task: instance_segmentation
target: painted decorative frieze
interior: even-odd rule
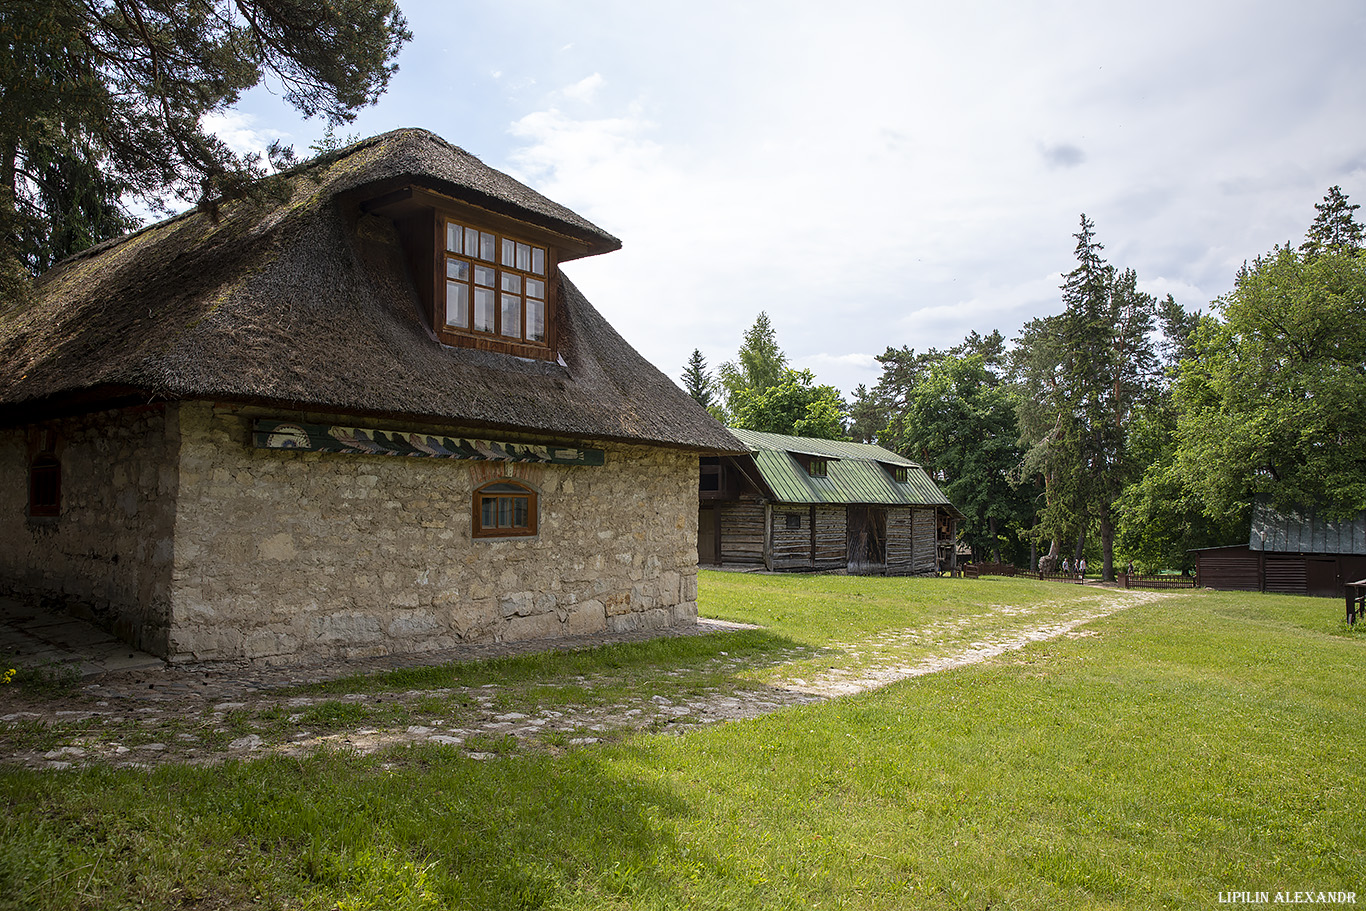
[[[491,461],[532,462],[562,465],[603,466],[605,459],[604,450],[572,448],[550,443],[517,443],[436,435],[399,429],[371,429],[260,419],[256,419],[253,429],[253,444],[257,449],[298,450],[333,453],[385,455]]]

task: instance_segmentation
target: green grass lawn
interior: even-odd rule
[[[556,754],[514,751],[479,762],[450,747],[405,748],[363,757],[337,752],[203,768],[176,766],[150,771],[0,771],[0,793],[9,809],[0,846],[0,908],[717,908],[1215,908],[1221,891],[1348,891],[1366,905],[1366,635],[1343,628],[1338,601],[1195,591],[1168,595],[1085,625],[1084,635],[1037,644],[978,665],[909,680],[874,692],[672,736],[642,735]],[[1082,587],[1011,580],[906,580],[704,574],[700,600],[705,614],[761,624],[797,663],[894,639],[913,656],[980,636],[996,605],[1026,605],[1044,618],[1072,616],[1099,595]],[[594,660],[646,674],[653,659],[661,676],[689,663],[688,653],[655,647],[539,659],[517,675],[594,674]],[[930,636],[892,636],[907,629],[935,631]]]

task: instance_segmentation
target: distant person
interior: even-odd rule
[[[1078,563],[1078,575],[1080,579],[1084,579],[1087,571],[1087,564],[1085,559],[1083,556]]]

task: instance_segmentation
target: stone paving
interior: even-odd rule
[[[367,752],[395,745],[431,743],[458,747],[476,759],[486,759],[513,748],[559,749],[593,743],[635,730],[680,732],[719,721],[748,718],[787,707],[860,692],[904,679],[990,659],[1038,641],[1082,633],[1082,624],[1162,594],[1108,589],[1098,603],[1062,619],[1032,623],[1016,608],[997,606],[970,620],[986,632],[980,639],[912,663],[902,659],[906,642],[945,642],[943,625],[896,631],[836,649],[859,662],[857,668],[833,667],[805,677],[787,676],[765,685],[741,677],[755,662],[720,651],[692,671],[720,671],[732,685],[710,686],[699,692],[670,681],[684,671],[664,671],[653,690],[597,704],[540,704],[496,685],[321,695],[282,694],[282,689],[398,668],[487,659],[554,648],[567,650],[667,636],[710,635],[755,628],[712,620],[667,629],[537,642],[490,643],[437,652],[301,666],[262,667],[245,664],[151,665],[87,676],[63,695],[30,696],[16,687],[0,694],[0,760],[33,768],[57,769],[96,764],[145,767],[170,762],[205,764],[270,755],[300,756],[322,747]],[[814,656],[812,651],[795,648],[767,658],[782,665]],[[578,676],[571,684],[589,694],[599,682]],[[983,622],[997,616],[1013,618],[1011,624]]]

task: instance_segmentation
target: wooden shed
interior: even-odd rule
[[[1332,520],[1325,518],[1312,508],[1286,512],[1274,510],[1267,498],[1261,498],[1254,504],[1248,544],[1195,550],[1197,581],[1200,586],[1223,590],[1236,590],[1337,597],[1344,593],[1344,583],[1366,578],[1366,510],[1350,519]]]
[[[749,455],[703,457],[699,485],[698,561],[705,565],[762,567],[774,571],[845,571],[862,574],[909,575],[950,569],[954,566],[957,523],[962,517],[919,465],[879,446],[731,429],[733,434],[749,449]]]

